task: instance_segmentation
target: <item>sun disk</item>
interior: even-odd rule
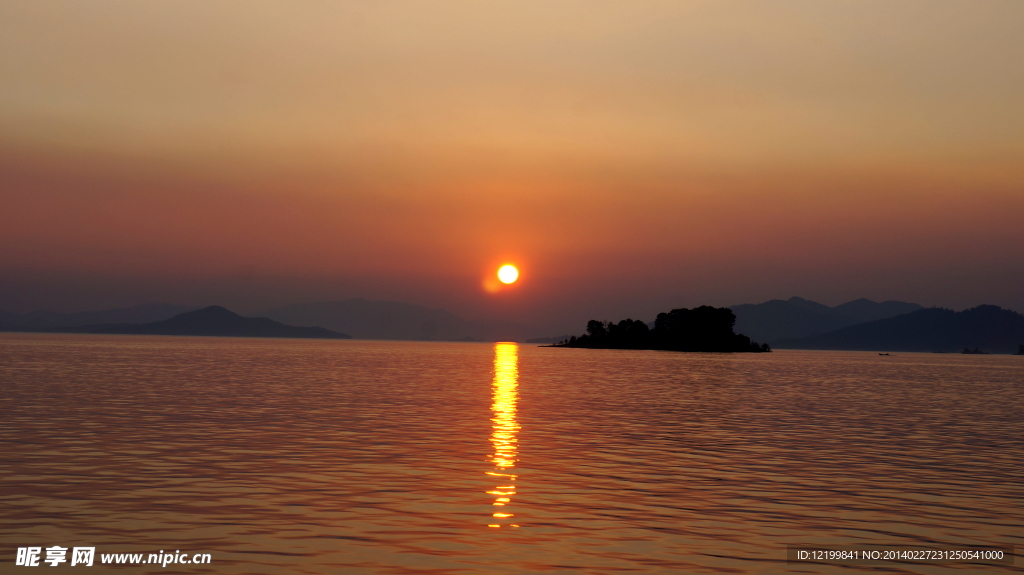
[[[497,276],[502,283],[509,284],[513,283],[519,278],[519,273],[516,267],[512,265],[505,265],[498,269]]]

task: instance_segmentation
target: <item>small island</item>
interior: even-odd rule
[[[692,309],[681,308],[658,314],[653,329],[640,320],[623,319],[617,323],[592,320],[587,323],[587,334],[578,337],[574,336],[547,347],[561,347],[603,349],[659,350],[693,352],[749,352],[760,353],[772,351],[767,343],[758,344],[745,335],[733,333],[736,316],[729,308],[717,308],[709,306],[703,306]]]

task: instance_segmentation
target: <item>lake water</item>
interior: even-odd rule
[[[786,564],[786,545],[916,544],[1024,546],[1024,357],[781,351],[770,354],[716,354],[541,348],[530,345],[65,335],[0,334],[0,439],[4,461],[0,471],[0,572],[31,572],[14,566],[18,546],[95,546],[98,572],[440,574],[529,573],[836,573],[872,569],[821,564]],[[209,565],[98,566],[101,554],[160,552],[211,553]],[[929,565],[892,563],[876,570],[912,573],[1021,572],[1024,562],[1013,565]]]

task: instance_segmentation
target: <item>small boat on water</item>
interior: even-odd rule
[[[888,356],[891,354],[889,353],[880,353],[877,355],[882,356]]]

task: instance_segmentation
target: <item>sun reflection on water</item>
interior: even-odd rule
[[[501,478],[501,483],[487,493],[494,496],[493,506],[501,508],[494,511],[489,527],[498,528],[504,526],[519,527],[508,522],[515,516],[503,508],[511,504],[511,496],[515,494],[517,476],[514,472],[517,459],[517,434],[519,427],[516,418],[516,411],[518,395],[518,346],[514,343],[496,343],[495,348],[492,410],[493,414],[491,442],[494,450],[490,460],[494,467],[494,471],[487,471],[488,475]]]

